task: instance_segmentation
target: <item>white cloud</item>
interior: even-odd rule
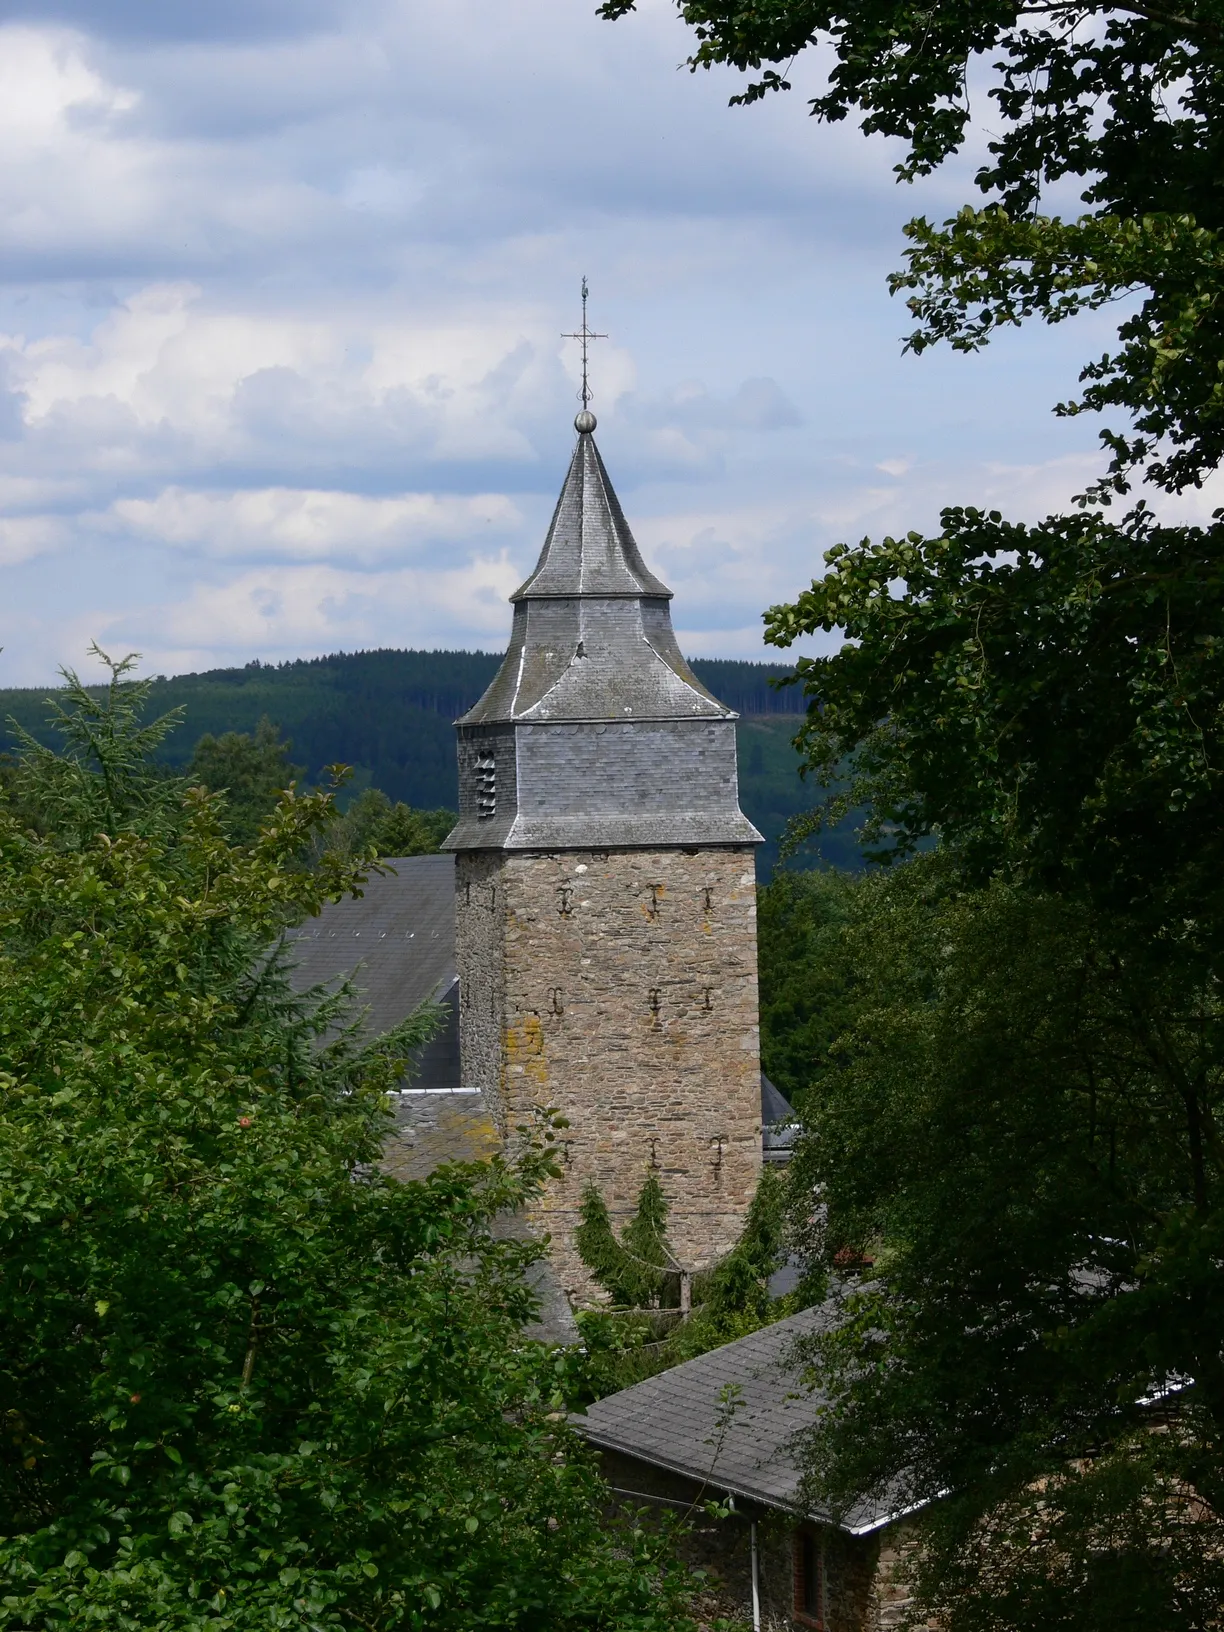
[[[172,486],[152,500],[118,500],[101,520],[102,527],[120,527],[159,543],[200,552],[210,557],[273,556],[302,561],[342,558],[361,563],[417,551],[429,546],[518,531],[523,517],[506,496],[492,494],[472,496],[409,494],[382,499],[337,491],[273,488],[225,493],[191,491]]]
[[[427,7],[414,0],[229,0],[179,7],[140,0],[29,0],[27,21],[0,25],[0,335],[0,680],[42,680],[92,635],[145,650],[163,670],[377,644],[501,645],[510,624],[504,597],[534,560],[566,464],[577,385],[576,291],[583,272],[592,278],[593,376],[602,450],[636,532],[676,589],[675,617],[694,650],[760,655],[759,610],[805,584],[838,537],[934,526],[942,503],[992,503],[1030,517],[1063,501],[1099,469],[1087,422],[1052,423],[1047,405],[1072,391],[1078,357],[1104,350],[1107,318],[1004,340],[980,359],[900,358],[905,315],[884,292],[905,215],[958,203],[963,176],[896,192],[893,146],[804,118],[805,64],[793,94],[750,110],[727,110],[730,76],[675,73],[692,41],[665,0],[612,27],[572,0],[454,0]]]
[[[504,640],[502,607],[517,581],[517,572],[503,554],[440,570],[402,568],[388,572],[358,573],[328,565],[274,566],[245,572],[216,584],[196,584],[182,601],[139,609],[108,620],[108,638],[141,643],[141,630],[157,630],[157,638],[142,645],[148,664],[161,669],[174,653],[221,652],[226,659],[254,651],[271,658],[300,655],[305,652],[399,644],[422,647],[448,645],[459,630],[483,629],[486,645],[497,646]]]
[[[0,566],[11,566],[60,549],[71,538],[71,527],[60,517],[44,515],[0,517]]]

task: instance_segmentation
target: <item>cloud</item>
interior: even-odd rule
[[[298,561],[337,559],[369,563],[479,536],[519,532],[523,517],[505,495],[462,496],[414,494],[378,499],[336,491],[275,488],[226,493],[189,491],[172,486],[152,500],[118,500],[100,521],[100,525],[215,558],[283,557]]]
[[[70,537],[70,528],[60,518],[44,515],[0,517],[0,566],[10,566],[61,549]]]
[[[107,619],[106,635],[114,644],[140,644],[148,665],[158,670],[216,660],[236,661],[254,650],[273,660],[306,652],[398,644],[422,647],[453,645],[460,631],[470,640],[474,628],[485,636],[482,645],[496,649],[504,643],[504,603],[517,581],[516,571],[502,554],[447,569],[401,569],[365,574],[326,565],[270,566],[244,572],[218,583],[197,583],[181,601],[136,609]]]
[[[899,194],[892,183],[895,145],[805,119],[806,63],[792,97],[728,111],[731,75],[675,73],[692,43],[669,0],[649,0],[616,27],[573,0],[483,1],[203,0],[0,0],[0,647],[0,681],[45,680],[92,635],[147,651],[161,669],[312,653],[345,644],[501,645],[510,624],[504,597],[534,561],[569,456],[578,382],[575,327],[579,278],[592,279],[593,382],[601,448],[635,529],[677,591],[676,622],[705,654],[760,652],[759,611],[804,584],[837,538],[936,525],[941,503],[990,501],[1028,511],[1081,485],[1099,465],[1089,422],[1053,423],[1047,407],[1072,391],[1078,358],[1105,349],[1106,318],[1003,340],[980,358],[900,357],[905,317],[884,292],[906,215],[959,203],[964,178],[952,174]]]

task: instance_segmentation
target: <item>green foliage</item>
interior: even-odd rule
[[[967,353],[982,348],[999,327],[1016,326],[1035,315],[1050,324],[1115,303],[1142,288],[1151,293],[1119,327],[1120,350],[1086,365],[1079,376],[1086,386],[1076,399],[1057,405],[1060,417],[1121,407],[1139,432],[1131,437],[1106,429],[1101,437],[1112,453],[1109,476],[1095,490],[1100,499],[1127,489],[1129,472],[1146,466],[1146,478],[1171,492],[1199,486],[1224,455],[1224,234],[1192,213],[1086,216],[1071,222],[1043,216],[1013,218],[996,205],[978,211],[967,206],[939,230],[921,218],[908,224],[907,270],[891,277],[893,291],[914,290],[907,305],[920,324],[908,341],[916,353],[942,340]]]
[[[174,710],[146,723],[143,719],[150,687],[128,680],[135,661],[132,656],[113,663],[95,644],[89,650],[109,670],[109,683],[101,693],[86,689],[72,670],[65,671],[63,701],[53,697],[45,702],[49,725],[61,741],[57,753],[10,720],[9,726],[20,753],[6,771],[5,788],[9,810],[38,831],[55,833],[57,843],[75,846],[89,843],[102,833],[125,827],[144,834],[166,831],[169,789],[147,773],[148,761],[182,717]]]
[[[731,1341],[791,1313],[800,1306],[791,1299],[771,1299],[768,1282],[786,1259],[786,1210],[787,1184],[774,1168],[765,1165],[739,1241],[729,1254],[696,1280],[693,1291],[694,1312],[691,1319],[675,1330],[670,1344],[678,1362]]]
[[[1208,1152],[1187,1109],[1187,1089],[1196,1093],[1201,1120],[1214,1127],[1224,1085],[1217,1031],[1223,1017],[1214,975],[1192,988],[1184,970],[1120,958],[1104,936],[1114,927],[1088,905],[1000,881],[966,889],[954,854],[921,857],[858,886],[844,932],[859,973],[855,1016],[834,1049],[835,1064],[805,1101],[805,1132],[791,1165],[795,1194],[822,1197],[804,1244],[811,1261],[837,1284],[843,1263],[867,1258],[873,1266],[844,1290],[844,1323],[807,1344],[832,1408],[808,1446],[814,1498],[843,1506],[869,1491],[898,1507],[958,1493],[935,1512],[918,1585],[920,1614],[948,1611],[957,1628],[1044,1624],[1037,1607],[1061,1604],[1059,1625],[1110,1628],[1109,1598],[1084,1597],[1097,1557],[1143,1579],[1147,1623],[1191,1629],[1219,1571],[1214,1563],[1181,1584],[1176,1611],[1162,1595],[1193,1554],[1186,1523],[1220,1555],[1224,1540],[1224,1294],[1216,1268],[1224,1243],[1218,1198],[1224,1185],[1224,1159],[1213,1134]],[[1166,1433],[1151,1401],[1192,1378]],[[1041,1503],[1049,1539],[1025,1551],[1013,1544]],[[1010,1550],[969,1589],[974,1565],[1006,1531]],[[1173,1521],[1183,1525],[1174,1563],[1165,1550]],[[1048,1582],[1052,1556],[1066,1552],[1067,1570]]]
[[[617,1306],[629,1308],[675,1307],[679,1301],[679,1269],[666,1243],[667,1204],[656,1173],[648,1171],[640,1190],[635,1213],[617,1241],[604,1201],[593,1184],[586,1185],[580,1207],[580,1223],[574,1239],[580,1258]]]
[[[372,788],[360,792],[334,826],[328,842],[345,854],[371,847],[377,855],[395,858],[437,853],[458,819],[455,812],[447,809],[417,810],[401,802],[393,803],[380,789]]]
[[[276,805],[283,789],[298,781],[305,768],[289,764],[290,743],[282,741],[276,728],[264,715],[253,735],[229,731],[217,739],[207,733],[199,739],[185,774],[189,780],[226,795],[227,827],[237,842],[249,844]],[[336,815],[323,843],[343,857],[369,853],[390,857],[435,854],[457,820],[455,813],[446,809],[416,810],[402,802],[393,803],[380,788],[367,788],[356,796],[341,815]]]
[[[1224,1558],[1219,1515],[1186,1487],[1184,1455],[1175,1421],[1168,1431],[1131,1436],[1002,1503],[962,1541],[957,1502],[938,1513],[918,1562],[921,1583],[948,1632],[1010,1632],[1017,1626],[1037,1626],[1057,1632],[1080,1632],[1084,1626],[1219,1629],[1224,1598]],[[1085,1605],[1091,1605],[1092,1621],[1086,1624]]]
[[[846,941],[842,930],[855,885],[855,877],[829,869],[808,872],[780,871],[758,894],[757,912],[762,1069],[792,1104],[798,1104],[804,1091],[828,1068],[830,1049],[852,1012],[855,971],[845,956]]]
[[[943,535],[837,547],[827,554],[828,574],[791,604],[768,612],[768,638],[784,646],[802,632],[843,627],[851,641],[834,655],[796,663],[812,704],[801,738],[810,768],[827,785],[852,764],[850,788],[833,796],[832,815],[853,802],[871,807],[870,834],[903,852],[937,830],[978,880],[1004,868],[1043,887],[1082,893],[1098,905],[1163,928],[1159,955],[1215,954],[1222,917],[1221,749],[1224,735],[1223,524],[1196,529],[1162,527],[1141,507],[1119,527],[1092,513],[1052,519],[1031,529],[973,510],[946,510]]]
[[[630,1280],[635,1276],[640,1290],[647,1293],[647,1297],[639,1297],[634,1301],[640,1305],[653,1301],[671,1301],[678,1266],[668,1244],[666,1227],[669,1209],[657,1172],[652,1169],[647,1174],[639,1193],[634,1215],[622,1232],[621,1244],[625,1260],[625,1273]]]
[[[333,820],[330,794],[285,795],[249,847],[228,843],[223,798],[149,772],[145,757],[161,728],[137,724],[146,688],[130,685],[120,664],[105,704],[71,681],[60,714],[70,750],[62,760],[31,749],[18,772],[56,821],[40,831],[0,808],[0,1402],[0,1628],[93,1626],[249,1632],[271,1628],[665,1628],[679,1625],[686,1585],[657,1540],[609,1532],[594,1471],[563,1423],[570,1362],[522,1339],[532,1300],[522,1273],[539,1248],[492,1236],[493,1216],[521,1206],[551,1167],[549,1128],[516,1157],[400,1185],[379,1173],[390,1090],[437,1019],[427,1010],[367,1047],[345,1021],[346,993],[293,995],[278,948],[281,932],[330,898],[361,887],[369,867],[329,853],[308,873],[295,860]]]
[[[594,1399],[629,1386],[788,1315],[803,1305],[792,1298],[770,1299],[768,1281],[786,1258],[786,1186],[775,1170],[765,1168],[737,1246],[711,1270],[693,1277],[692,1311],[686,1318],[676,1311],[679,1289],[643,1267],[643,1260],[615,1240],[605,1205],[592,1185],[584,1194],[581,1226],[576,1239],[581,1257],[598,1281],[633,1314],[584,1311],[578,1317],[587,1353],[580,1385],[585,1399]],[[643,1225],[635,1239],[643,1248],[656,1241],[656,1259],[671,1258],[665,1244],[666,1206],[653,1173],[644,1184],[637,1215],[622,1235],[626,1242],[635,1226]],[[661,1314],[643,1313],[648,1300]]]
[[[266,715],[260,719],[253,734],[227,731],[218,738],[206,733],[199,739],[184,772],[189,781],[226,796],[225,813],[226,826],[236,843],[250,843],[276,807],[284,790],[299,781],[305,768],[289,763],[292,744],[281,739],[278,731]]]
[[[698,40],[692,68],[724,64],[760,75],[735,102],[790,88],[785,75],[796,55],[813,46],[829,60],[826,89],[809,104],[814,116],[832,122],[854,116],[863,130],[898,137],[908,146],[897,173],[906,180],[931,172],[963,148],[972,122],[971,78],[980,74],[989,101],[987,155],[975,178],[990,207],[965,211],[937,229],[921,217],[910,224],[909,270],[892,280],[894,289],[911,289],[915,350],[942,339],[972,350],[999,327],[1035,315],[1051,323],[1133,292],[1144,295],[1120,326],[1121,349],[1088,365],[1082,401],[1063,409],[1122,407],[1133,416],[1139,434],[1102,433],[1113,454],[1110,485],[1123,490],[1130,471],[1148,464],[1148,477],[1174,492],[1200,483],[1224,455],[1224,315],[1219,178],[1224,150],[1224,24],[1217,0],[1192,0],[1175,8],[1142,0],[1120,8],[1107,0],[1043,7],[964,0],[932,6],[907,0],[858,0],[836,7],[815,0],[676,0]],[[1093,211],[1072,223],[1038,213],[1044,192],[1067,177],[1082,178],[1082,199]],[[606,0],[599,12],[613,19],[635,9],[635,0]]]

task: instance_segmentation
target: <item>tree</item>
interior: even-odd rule
[[[371,863],[328,854],[308,872],[295,859],[333,817],[330,793],[286,794],[248,847],[228,844],[223,796],[148,772],[147,754],[168,723],[138,724],[143,693],[123,663],[100,703],[72,677],[58,712],[67,752],[28,751],[15,778],[49,820],[41,832],[0,808],[0,1393],[6,1424],[0,1456],[0,1628],[107,1626],[239,1632],[278,1628],[662,1628],[679,1625],[685,1578],[631,1533],[609,1533],[593,1468],[564,1425],[568,1365],[521,1335],[532,1301],[522,1272],[539,1248],[492,1237],[493,1215],[520,1206],[552,1167],[546,1128],[516,1160],[442,1170],[423,1183],[396,1184],[379,1173],[391,1088],[435,1021],[427,1010],[369,1046],[346,1019],[345,991],[294,996],[285,976],[281,931],[331,898],[362,887]]]
[[[938,862],[911,861],[860,899],[875,905],[843,955],[856,970],[855,1016],[803,1111],[811,1133],[795,1174],[825,1188],[827,1234],[813,1242],[825,1270],[866,1251],[876,1262],[836,1339],[816,1347],[838,1401],[814,1476],[841,1499],[855,1482],[927,1498],[953,1490],[933,1511],[917,1602],[953,1627],[1113,1625],[1119,1599],[1092,1584],[1107,1566],[1151,1625],[1201,1627],[1218,1601],[1224,1494],[1224,1310],[1217,1284],[1224,1160],[1218,1132],[1224,1083],[1218,758],[1224,710],[1221,658],[1221,529],[1162,528],[1142,509],[1118,527],[1085,513],[1026,529],[971,510],[947,511],[942,534],[829,551],[826,577],[768,618],[781,645],[805,627],[843,628],[849,641],[831,658],[796,665],[812,703],[802,737],[810,771],[829,788],[828,817],[858,803],[884,860],[938,837]],[[1177,1379],[1195,1381],[1172,1421],[1153,1424],[1150,1402]]]
[[[635,1214],[616,1239],[605,1203],[594,1184],[585,1188],[576,1243],[581,1258],[616,1307],[613,1314],[598,1310],[580,1311],[578,1318],[588,1352],[582,1384],[587,1398],[599,1398],[743,1336],[804,1306],[801,1297],[772,1298],[769,1280],[785,1260],[786,1208],[784,1184],[768,1166],[763,1171],[738,1242],[724,1258],[691,1278],[691,1310],[681,1311],[680,1273],[666,1238],[668,1207],[658,1176],[649,1170],[640,1190]],[[643,1314],[658,1309],[671,1318],[660,1336],[661,1317]]]
[[[616,1305],[628,1308],[675,1307],[679,1304],[679,1268],[667,1242],[666,1224],[669,1208],[656,1173],[648,1171],[640,1189],[634,1216],[623,1229],[619,1242],[614,1234],[605,1202],[594,1184],[587,1183],[580,1206],[580,1222],[574,1241],[581,1259]]]
[[[253,734],[229,731],[216,738],[207,732],[198,740],[185,772],[188,779],[214,792],[224,792],[227,828],[237,842],[250,843],[278,803],[283,791],[302,777],[305,768],[289,762],[292,743],[282,740],[276,726],[264,715]]]
[[[419,810],[400,801],[393,803],[381,789],[369,788],[358,795],[335,824],[329,842],[343,851],[360,850],[371,845],[379,856],[404,857],[436,853],[457,822],[457,814],[447,809]]]
[[[794,1105],[827,1066],[829,1050],[853,1011],[851,999],[856,973],[846,960],[844,922],[856,884],[854,876],[827,868],[814,871],[780,871],[758,892],[758,941],[762,1070]]]
[[[1121,349],[1086,366],[1082,397],[1058,412],[1118,408],[1133,417],[1137,433],[1106,430],[1102,438],[1113,453],[1110,486],[1121,489],[1136,468],[1174,492],[1200,483],[1224,455],[1224,215],[1218,183],[1224,151],[1224,23],[1217,0],[1170,6],[1162,0],[1051,0],[1048,4],[963,0],[934,7],[909,0],[767,0],[676,0],[697,38],[692,68],[725,64],[760,76],[732,101],[749,102],[788,86],[787,66],[809,48],[830,59],[826,89],[809,104],[813,115],[830,123],[856,116],[863,130],[901,138],[909,149],[897,172],[906,181],[929,173],[963,147],[973,121],[975,77],[989,102],[987,153],[975,180],[988,202],[936,227],[921,217],[909,224],[908,270],[892,279],[894,289],[911,291],[915,351],[943,339],[966,351],[984,344],[996,328],[1036,316],[1053,323],[1142,291],[1140,306],[1120,326]],[[1075,222],[1039,212],[1044,191],[1069,177],[1082,178],[1086,213]],[[636,0],[606,0],[600,15],[615,19],[635,9]]]
[[[1133,1623],[1190,1630],[1220,1625],[1224,1580],[1224,1396],[1220,1393],[1224,1298],[1216,1265],[1224,1242],[1218,1209],[1202,1210],[1183,1102],[1150,1047],[1154,1014],[1188,1057],[1218,1020],[1218,999],[1208,983],[1197,1015],[1178,1012],[1187,995],[1180,979],[1150,993],[1144,1010],[1088,905],[999,880],[966,890],[954,855],[923,856],[860,885],[846,925],[847,953],[860,968],[856,1013],[833,1052],[834,1067],[805,1102],[806,1134],[791,1165],[796,1200],[817,1190],[824,1206],[807,1230],[807,1251],[842,1297],[842,1324],[806,1344],[831,1408],[807,1446],[813,1497],[844,1508],[869,1491],[895,1509],[929,1504],[916,1581],[918,1618],[936,1613],[951,1632],[1038,1626],[1090,1632]],[[1219,1102],[1219,1050],[1209,1043],[1200,1056],[1213,1101]],[[1224,1179],[1224,1161],[1215,1140],[1204,1164],[1213,1197]],[[866,1259],[871,1267],[847,1281],[843,1265]]]
[[[1090,512],[1024,529],[969,509],[945,510],[940,535],[835,547],[812,588],[767,614],[768,638],[782,647],[817,629],[845,631],[848,643],[832,657],[796,664],[810,706],[801,741],[833,818],[860,803],[881,858],[905,863],[853,900],[853,1012],[802,1108],[810,1127],[794,1175],[824,1189],[810,1247],[829,1276],[855,1258],[872,1260],[835,1335],[812,1346],[834,1406],[811,1450],[815,1487],[843,1502],[864,1489],[933,1503],[915,1610],[954,1627],[1117,1625],[1125,1590],[1134,1624],[1218,1625],[1224,1418],[1224,1312],[1217,1290],[1224,1155],[1217,1130],[1223,1085],[1219,809],[1221,528],[1162,527],[1142,505],[1118,522]],[[1219,160],[1224,142],[1224,17],[1216,0],[1034,5],[866,0],[837,9],[804,0],[681,0],[699,41],[691,63],[762,71],[738,101],[787,87],[782,65],[813,44],[833,53],[828,82],[811,111],[903,139],[902,179],[931,172],[966,143],[975,75],[990,99],[988,158],[976,177],[987,204],[944,223],[910,222],[908,268],[894,277],[918,323],[909,345],[983,346],[1000,325],[1060,320],[1131,294],[1115,351],[1085,368],[1081,397],[1058,412],[1122,409],[1131,423],[1102,433],[1113,460],[1096,496],[1108,501],[1138,474],[1173,493],[1201,483],[1224,455],[1224,321]],[[1086,212],[1075,222],[1040,212],[1043,189],[1078,176]],[[608,0],[607,17],[633,10],[632,0]],[[913,853],[937,838],[934,861]]]

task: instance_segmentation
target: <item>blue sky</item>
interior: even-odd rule
[[[572,443],[578,352],[559,332],[577,326],[579,279],[590,278],[592,325],[611,334],[592,354],[601,449],[647,557],[676,590],[675,621],[690,655],[762,656],[760,611],[804,586],[832,542],[933,525],[943,503],[990,504],[1030,520],[1065,502],[1100,465],[1094,425],[1055,421],[1050,406],[1073,390],[1079,362],[1106,347],[1110,320],[1013,336],[979,358],[901,355],[907,313],[885,290],[909,214],[946,215],[971,193],[966,165],[913,189],[894,186],[890,144],[807,119],[801,90],[751,109],[728,109],[731,77],[681,71],[688,38],[664,0],[609,26],[590,0],[33,0],[0,6],[0,684],[44,683],[95,639],[113,653],[139,650],[154,673],[377,646],[501,646],[509,624],[505,599],[537,554]]]

